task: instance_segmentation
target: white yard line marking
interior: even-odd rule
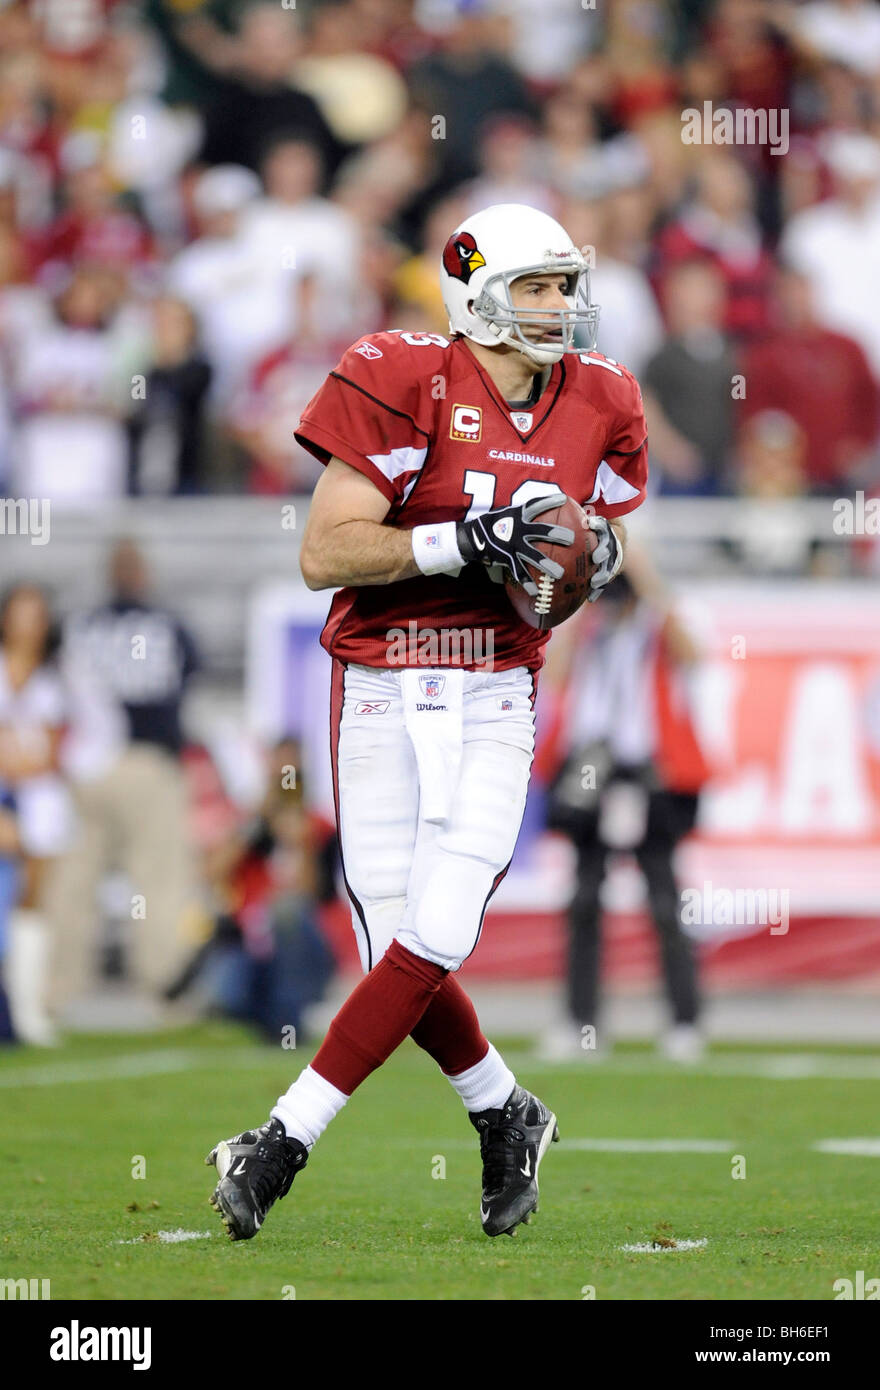
[[[167,1244],[173,1244],[193,1240],[211,1238],[213,1233],[209,1231],[202,1232],[192,1231],[186,1231],[182,1227],[172,1231],[164,1230],[155,1233],[155,1238],[149,1233],[136,1238],[117,1241],[116,1244],[121,1245],[147,1244],[152,1243],[154,1238],[159,1242]]]
[[[695,1240],[677,1240],[671,1245],[651,1243],[625,1244],[618,1248],[622,1251],[629,1253],[673,1253],[704,1248],[708,1245],[707,1237]]]
[[[735,1141],[708,1139],[666,1138],[654,1139],[604,1138],[567,1138],[563,1133],[558,1147],[554,1146],[553,1152],[555,1156],[568,1151],[576,1151],[641,1154],[686,1153],[702,1154],[731,1153],[736,1147]],[[454,1149],[469,1150],[474,1147],[474,1141],[457,1138],[444,1141],[437,1141],[437,1148],[443,1150]],[[415,1147],[423,1141],[413,1140],[396,1141],[407,1148]]]
[[[584,1138],[566,1139],[563,1135],[560,1142],[560,1152],[569,1149],[585,1151],[640,1154],[685,1153],[704,1154],[729,1153],[736,1147],[733,1141],[705,1139],[646,1139]]]
[[[716,1055],[692,1066],[677,1066],[648,1054],[641,1056],[616,1055],[590,1063],[589,1075],[625,1074],[694,1077],[742,1077],[773,1080],[824,1079],[850,1081],[880,1081],[880,1056],[809,1053],[729,1053]],[[31,1086],[54,1086],[80,1082],[97,1082],[215,1068],[218,1055],[206,1048],[154,1050],[70,1063],[56,1062],[0,1070],[0,1090]],[[505,1052],[507,1062],[523,1074],[576,1070],[584,1071],[584,1062],[577,1058],[570,1062],[545,1062],[526,1052]],[[261,1048],[241,1048],[222,1052],[223,1067],[259,1068],[274,1060],[270,1051]]]
[[[816,1141],[811,1146],[813,1150],[817,1152],[835,1155],[880,1157],[880,1138],[863,1138],[830,1139]]]
[[[192,1054],[178,1050],[164,1050],[126,1055],[115,1058],[73,1063],[57,1063],[39,1067],[30,1067],[0,1074],[0,1088],[10,1088],[33,1086],[52,1086],[78,1082],[91,1082],[186,1071],[192,1064]]]
[[[849,1055],[810,1053],[722,1053],[691,1065],[674,1064],[649,1054],[641,1056],[615,1055],[585,1063],[579,1058],[562,1062],[547,1062],[528,1052],[505,1051],[505,1059],[515,1072],[540,1074],[559,1071],[579,1071],[585,1076],[617,1074],[678,1076],[685,1077],[741,1077],[772,1080],[808,1080],[821,1079],[855,1081],[875,1081],[880,1079],[880,1055]]]
[[[0,1089],[36,1086],[55,1086],[79,1082],[98,1082],[215,1068],[219,1057],[205,1049],[165,1049],[72,1063],[56,1063],[0,1072]],[[260,1066],[271,1060],[270,1054],[260,1050],[240,1049],[234,1052],[223,1052],[221,1058],[223,1066]]]

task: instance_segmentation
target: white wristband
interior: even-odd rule
[[[456,539],[456,522],[450,521],[431,525],[416,526],[412,531],[412,549],[415,562],[421,572],[426,575],[448,573],[457,576],[464,564]]]

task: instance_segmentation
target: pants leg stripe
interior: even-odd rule
[[[373,969],[373,950],[365,915],[362,905],[352,890],[346,873],[342,841],[338,771],[338,754],[340,727],[344,702],[345,686],[346,664],[334,658],[331,680],[330,719],[330,739],[332,775],[334,802],[337,830],[337,840],[344,883],[350,899],[355,909],[366,939],[368,958],[368,970]]]
[[[476,936],[473,945],[465,958],[466,960],[475,950],[481,937],[486,910],[491,899],[500,884],[506,875],[510,867],[511,860],[496,876],[483,904],[480,916],[479,924]]]

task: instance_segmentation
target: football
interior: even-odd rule
[[[539,589],[536,595],[530,595],[509,575],[504,579],[508,598],[522,620],[538,630],[547,630],[560,624],[573,615],[589,597],[592,568],[591,556],[598,540],[596,533],[589,527],[587,512],[569,496],[565,501],[555,508],[542,513],[536,520],[545,523],[569,527],[576,533],[572,546],[535,542],[537,547],[563,567],[564,574],[557,580],[537,570],[531,570]]]

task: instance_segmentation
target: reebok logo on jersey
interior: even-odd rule
[[[535,455],[529,453],[514,451],[493,449],[488,451],[488,458],[495,460],[526,464],[530,466],[549,467],[555,466],[555,457],[550,457]]]
[[[381,349],[370,343],[364,342],[354,350],[367,359],[373,359],[382,357],[383,353]]]
[[[355,715],[378,715],[386,713],[390,704],[390,700],[381,700],[377,701],[358,701],[355,708]]]
[[[471,442],[479,442],[482,428],[482,413],[481,408],[458,404],[454,404],[453,408],[450,427],[450,438]]]

